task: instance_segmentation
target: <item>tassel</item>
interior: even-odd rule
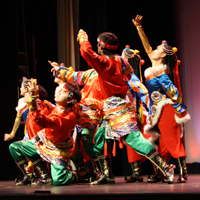
[[[116,141],[114,140],[112,153],[115,158],[116,155]]]
[[[176,62],[173,72],[174,74],[174,81],[176,88],[177,86],[178,91],[181,96],[182,97],[182,93],[180,81],[179,74],[179,66],[181,61],[179,60],[177,60],[177,64]],[[183,103],[183,99],[182,99],[182,103]]]
[[[107,147],[107,141],[105,139],[104,148],[104,156],[107,157],[108,156]]]
[[[121,136],[119,143],[119,148],[122,149],[123,149],[123,138]]]
[[[141,128],[144,123],[143,109],[143,104],[141,100],[139,103],[140,104],[139,109],[139,127],[141,130]]]

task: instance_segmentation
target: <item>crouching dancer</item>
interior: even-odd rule
[[[48,185],[53,183],[53,185],[66,185],[74,183],[79,179],[76,173],[68,170],[68,163],[73,152],[74,142],[71,133],[76,123],[76,115],[75,111],[76,103],[80,101],[81,97],[80,92],[77,87],[69,83],[65,83],[55,95],[55,100],[57,103],[56,107],[53,110],[50,115],[44,115],[40,113],[37,109],[36,100],[36,83],[37,82],[33,81],[30,91],[31,91],[31,96],[29,99],[29,108],[31,113],[30,118],[45,128],[38,132],[36,136],[22,144],[20,150],[18,150],[16,157],[22,161],[20,166],[25,174],[29,176],[27,168],[27,159],[33,162],[37,170],[41,177],[33,184],[38,185]],[[51,176],[48,170],[47,166],[44,161],[50,163],[50,168]]]

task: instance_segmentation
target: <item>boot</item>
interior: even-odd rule
[[[132,163],[131,164],[130,162],[133,173],[130,178],[127,179],[125,176],[125,182],[129,183],[130,182],[138,182],[136,181],[141,182],[143,182],[143,177],[141,167],[141,162],[140,160]]]
[[[154,183],[161,182],[162,181],[163,183],[165,178],[162,172],[154,165],[153,164],[155,175],[153,176],[148,175],[150,176],[148,176],[147,181],[150,183]]]
[[[33,178],[33,174],[29,172],[28,167],[28,162],[26,158],[22,158],[18,159],[17,161],[15,161],[18,166],[24,175],[24,176],[22,181],[18,181],[17,177],[15,180],[15,184],[19,186],[20,185],[26,185],[31,184]]]
[[[161,156],[155,148],[151,150],[146,156],[155,166],[156,164],[156,167],[160,170],[164,177],[164,182],[171,183],[173,182],[174,178],[174,171],[172,163],[171,165],[167,163],[165,159]]]
[[[186,162],[185,158],[181,157],[182,158],[178,158],[178,164],[180,172],[179,177],[177,181],[179,183],[185,183],[187,180],[188,175],[187,170]]]
[[[97,157],[93,159],[93,165],[94,171],[96,174],[96,179],[99,179],[102,174],[103,176],[103,172],[104,160],[104,155],[102,154],[103,155],[97,154]]]
[[[32,182],[32,185],[52,185],[53,183],[53,181],[50,174],[49,174],[46,163],[40,158],[36,159],[38,160],[32,161],[37,171],[37,173],[40,177],[36,182]]]
[[[115,184],[115,180],[113,175],[112,172],[111,156],[110,155],[106,157],[105,156],[104,162],[103,173],[98,180],[97,179],[96,181],[89,183],[93,185],[106,184]]]
[[[81,162],[74,163],[76,167],[77,170],[76,171],[78,177],[78,181],[81,182],[90,182],[90,180],[94,180],[96,179],[96,175],[94,171],[89,170],[86,166],[85,162],[83,161],[79,161]]]

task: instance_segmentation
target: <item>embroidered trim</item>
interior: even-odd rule
[[[148,76],[146,79],[146,81],[147,81],[154,78],[158,76],[166,73],[167,75],[167,71],[166,70],[162,70],[162,71],[157,72]]]

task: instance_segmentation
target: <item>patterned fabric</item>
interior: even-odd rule
[[[45,129],[43,129],[33,138],[33,142],[36,149],[41,158],[50,163],[56,164],[64,166],[67,166],[70,159],[72,155],[73,151],[73,138],[69,138],[69,139],[63,142],[59,143],[54,143],[49,140],[46,139],[46,136]]]
[[[93,108],[92,106],[89,106],[82,104],[79,106],[81,107],[80,112],[80,117],[77,121],[79,125],[83,126],[81,127],[85,127],[86,123],[88,128],[88,126],[91,127],[93,125],[98,125],[102,116],[102,110],[97,108]]]
[[[119,97],[111,96],[113,97],[111,97],[104,101],[104,105],[103,109],[104,115],[103,119],[106,120],[112,129],[117,135],[114,136],[118,137],[116,136],[120,137],[128,134],[135,131],[138,131],[139,129],[137,125],[137,120],[135,112],[135,108],[131,102],[127,102],[127,101]],[[111,132],[111,136],[113,134],[115,134]]]
[[[187,114],[187,108],[182,102],[182,98],[178,92],[177,88],[175,86],[170,79],[167,73],[167,71],[163,70],[164,68],[165,67],[159,69],[162,69],[160,70],[159,70],[146,76],[147,81],[146,82],[147,87],[149,92],[150,102],[149,114],[151,115],[152,113],[151,107],[156,103],[153,102],[156,102],[152,99],[151,94],[155,91],[159,91],[160,94],[166,96],[166,98],[171,99],[173,102],[173,106],[177,115],[181,115],[181,113],[183,113]],[[148,71],[149,67],[147,70]]]
[[[132,74],[130,81],[127,82],[128,88],[129,86],[130,91],[134,96],[135,99],[137,95],[138,96],[140,100],[141,100],[144,105],[146,109],[147,110],[148,110],[149,100],[148,91],[146,87],[142,84],[138,77],[134,74]]]

